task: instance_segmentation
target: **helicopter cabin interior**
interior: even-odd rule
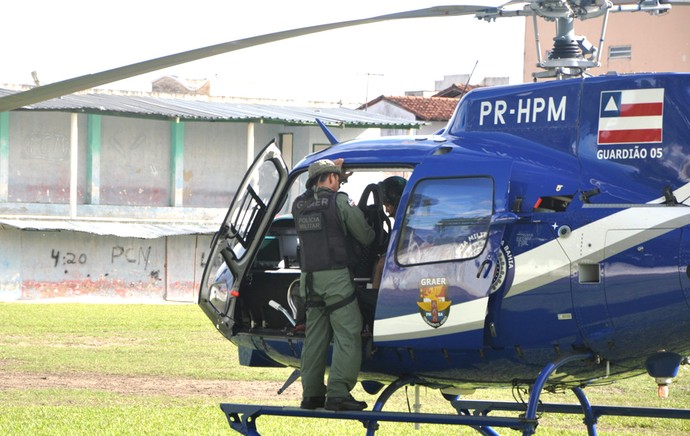
[[[274,218],[241,285],[241,294],[234,313],[235,330],[254,329],[275,330],[290,334],[299,334],[303,332],[304,306],[299,294],[300,262],[300,250],[299,241],[293,218],[289,213],[293,200],[305,191],[306,173],[293,180],[281,209]],[[349,198],[363,211],[367,220],[376,233],[375,241],[368,247],[356,247],[358,262],[353,271],[360,306],[365,322],[365,329],[372,329],[377,291],[374,287],[375,267],[378,260],[387,250],[394,218],[386,215],[382,202],[379,182],[393,175],[409,178],[410,170],[401,168],[382,169],[354,171],[339,191],[348,194]]]

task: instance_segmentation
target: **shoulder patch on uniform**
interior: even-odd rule
[[[347,203],[348,203],[350,207],[354,207],[356,205],[352,199],[350,198],[348,194],[344,192],[338,191],[337,194],[339,196],[346,196],[347,198]]]

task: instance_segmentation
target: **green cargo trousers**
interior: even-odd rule
[[[326,395],[331,398],[347,396],[356,384],[361,364],[361,342],[362,316],[356,299],[328,314],[321,307],[309,307],[306,312],[306,334],[301,357],[301,373],[303,392],[303,397],[314,397]],[[354,285],[349,270],[346,268],[335,270],[313,272],[313,293],[310,292],[310,299],[314,301],[323,301],[326,306],[335,304],[352,295],[355,291]],[[330,341],[333,340],[333,351],[327,386],[324,383],[324,379]],[[301,273],[300,288],[302,297],[306,302],[306,273]]]

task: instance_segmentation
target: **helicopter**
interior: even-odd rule
[[[543,71],[535,75],[535,83],[475,89],[463,96],[446,127],[432,135],[353,140],[342,143],[321,123],[331,147],[305,157],[289,171],[275,142],[269,143],[258,155],[242,181],[218,232],[214,235],[197,302],[219,332],[239,348],[240,365],[259,367],[290,367],[296,369],[279,392],[298,379],[303,339],[303,305],[298,296],[300,247],[289,205],[304,189],[308,166],[319,159],[343,159],[350,176],[342,189],[356,199],[378,234],[354,273],[366,326],[360,378],[365,391],[379,396],[371,412],[336,412],[259,405],[221,404],[232,428],[246,434],[257,434],[256,419],[265,414],[361,420],[372,435],[379,421],[433,422],[471,426],[483,434],[495,434],[494,427],[516,428],[529,435],[535,432],[540,412],[581,413],[590,434],[595,434],[597,419],[604,415],[643,416],[690,419],[689,410],[592,406],[583,388],[646,372],[653,377],[662,396],[690,354],[690,254],[690,161],[690,74],[663,73],[587,76],[587,69],[600,65],[600,50],[574,31],[576,19],[607,19],[610,12],[666,13],[686,0],[648,0],[617,5],[605,0],[525,0],[494,7],[466,5],[435,7],[272,33],[180,53],[0,97],[1,112],[180,63],[302,35],[390,20],[468,15],[487,21],[524,16],[555,22],[554,48],[538,62]],[[382,412],[384,405],[395,391],[406,385],[437,387],[456,409],[457,415]],[[528,386],[530,393],[527,404],[470,401],[459,398],[483,387]],[[394,173],[408,179],[395,216],[385,215],[378,181]],[[542,390],[572,389],[580,404],[571,406],[540,403]],[[385,265],[379,286],[374,287],[373,264],[381,257]],[[497,409],[518,412],[514,418],[488,415]]]
[[[353,140],[341,143],[322,125],[332,147],[306,157],[289,172],[276,145],[269,143],[246,174],[212,246],[214,262],[206,266],[198,303],[222,335],[238,346],[242,366],[288,366],[296,369],[281,391],[298,378],[303,338],[303,304],[299,297],[299,242],[289,207],[304,188],[308,166],[319,159],[344,159],[344,170],[352,174],[343,188],[366,214],[377,233],[375,247],[367,247],[385,260],[381,284],[374,289],[373,260],[363,255],[364,268],[353,270],[366,329],[360,378],[366,391],[380,395],[372,411],[335,413],[337,418],[362,420],[372,435],[379,420],[413,420],[471,425],[483,434],[492,434],[496,426],[517,428],[530,435],[536,428],[537,410],[563,411],[563,407],[538,405],[541,390],[572,389],[581,403],[567,413],[584,413],[589,434],[595,434],[597,417],[606,414],[637,414],[656,417],[658,410],[618,409],[590,406],[582,388],[646,372],[654,378],[662,397],[690,352],[690,252],[685,248],[690,220],[689,148],[690,75],[656,73],[586,77],[585,70],[599,65],[599,51],[574,32],[574,20],[606,16],[612,11],[640,10],[658,14],[668,10],[670,3],[646,2],[614,6],[608,2],[545,2],[530,2],[518,10],[457,8],[483,19],[526,15],[545,17],[556,22],[557,35],[548,58],[538,60],[544,70],[533,77],[547,82],[476,89],[464,95],[447,127],[432,135]],[[458,416],[411,413],[404,417],[381,411],[394,391],[406,385],[431,386],[453,399]],[[487,416],[491,410],[515,410],[511,404],[464,402],[455,397],[483,387],[529,385],[530,398],[523,415],[510,420]],[[335,412],[255,405],[222,404],[231,427],[245,434],[258,434],[255,420],[262,414],[332,418]],[[377,182],[394,173],[408,179],[395,216],[386,218]],[[662,416],[689,419],[690,411],[667,410]]]

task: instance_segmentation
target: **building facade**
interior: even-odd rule
[[[218,229],[247,167],[261,149],[272,140],[277,140],[288,165],[329,144],[324,134],[313,122],[317,116],[330,126],[333,133],[341,141],[389,128],[416,128],[418,124],[347,109],[285,107],[152,97],[89,94],[64,97],[0,115],[0,301],[46,298],[114,298],[195,301],[213,233]]]

